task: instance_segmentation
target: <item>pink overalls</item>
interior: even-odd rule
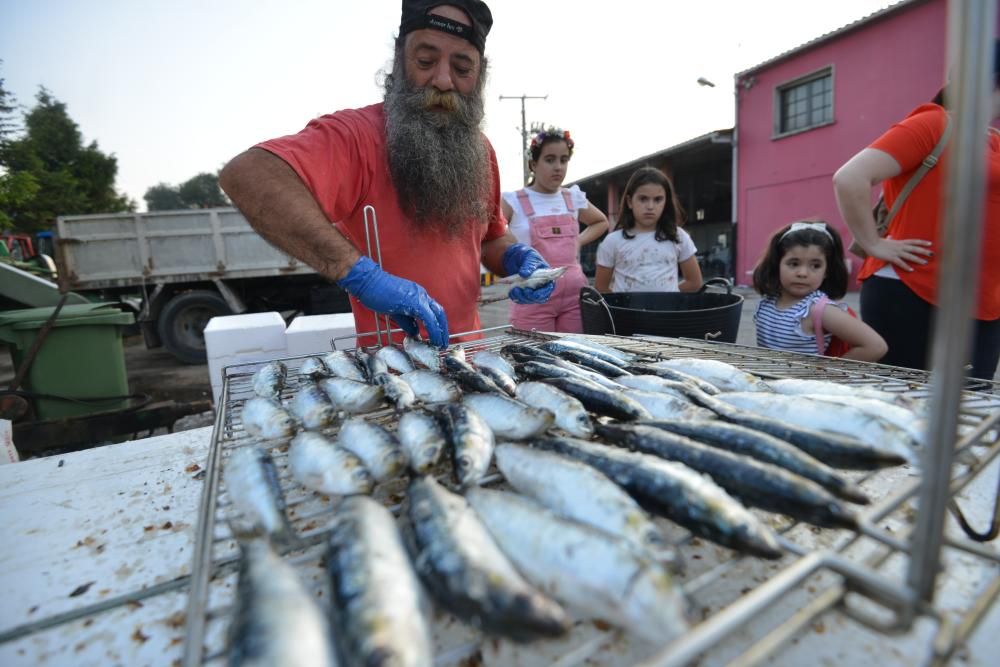
[[[579,304],[580,288],[589,284],[578,261],[578,248],[579,224],[569,190],[561,189],[568,212],[555,215],[536,216],[527,192],[523,189],[517,192],[517,197],[523,212],[529,222],[531,245],[553,267],[569,266],[567,271],[556,283],[555,289],[549,300],[542,304],[511,304],[511,322],[517,329],[582,333],[582,323]]]

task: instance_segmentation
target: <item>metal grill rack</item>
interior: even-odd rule
[[[919,603],[907,587],[899,582],[898,569],[919,546],[911,542],[913,503],[921,480],[916,470],[907,466],[874,472],[843,472],[873,496],[873,504],[860,511],[860,531],[818,529],[778,515],[753,510],[779,533],[786,557],[772,564],[701,541],[675,525],[658,520],[687,564],[679,582],[704,619],[666,648],[643,643],[621,631],[589,623],[578,624],[568,639],[520,646],[489,640],[446,614],[438,614],[433,624],[438,665],[451,665],[473,657],[485,664],[576,664],[665,666],[687,664],[703,654],[714,664],[755,665],[778,652],[833,613],[880,633],[900,633],[914,612],[933,621],[935,629],[923,652],[947,658],[970,632],[1000,591],[1000,576],[995,572],[961,618]],[[240,422],[240,406],[252,393],[248,380],[261,363],[225,368],[222,398],[209,454],[193,562],[184,657],[184,665],[220,664],[225,654],[227,628],[233,603],[238,549],[227,527],[228,505],[220,473],[231,450],[251,443]],[[923,372],[725,344],[685,340],[607,337],[593,339],[650,357],[702,357],[726,361],[761,376],[816,378],[926,397],[929,375]],[[308,546],[285,555],[323,603],[329,596],[321,564],[326,530],[336,511],[336,503],[299,487],[287,472],[281,441],[272,452],[280,469],[291,520]],[[989,383],[980,391],[966,391],[960,415],[965,431],[959,442],[950,493],[955,497],[1000,454],[996,433],[1000,416],[1000,390]],[[497,350],[509,342],[540,343],[553,337],[505,328],[496,336],[463,344],[470,353],[483,349]],[[994,568],[1000,561],[996,551],[963,538],[947,537],[945,546]],[[402,480],[380,485],[375,496],[395,510],[403,496]],[[290,382],[281,398],[288,399],[297,392],[296,371],[304,357],[286,359]],[[394,428],[393,412],[386,410],[366,416]],[[771,626],[748,635],[747,627],[766,622]],[[488,484],[503,484],[498,474],[491,476]]]

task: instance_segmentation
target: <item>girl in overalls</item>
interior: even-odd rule
[[[504,192],[501,204],[503,212],[509,221],[509,228],[519,242],[529,245],[539,252],[551,267],[568,267],[568,271],[558,280],[551,298],[544,304],[512,304],[510,318],[513,325],[519,329],[578,333],[582,332],[579,298],[580,288],[588,284],[579,262],[579,249],[602,236],[609,229],[606,215],[591,204],[578,186],[561,188],[575,144],[566,130],[550,127],[535,134],[531,141],[529,167],[534,176],[528,186],[516,192]],[[580,223],[587,226],[580,234]]]

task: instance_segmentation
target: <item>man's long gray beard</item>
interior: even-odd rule
[[[418,88],[408,82],[403,71],[403,56],[398,52],[392,74],[386,77],[384,102],[387,148],[390,171],[402,210],[423,228],[432,228],[455,236],[469,222],[485,223],[494,203],[490,202],[491,178],[487,148],[480,131],[484,110],[482,92],[485,64],[476,90],[467,97],[454,92],[443,94],[432,88]],[[429,109],[434,103],[453,109],[448,111]]]

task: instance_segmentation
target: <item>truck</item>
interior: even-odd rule
[[[197,364],[207,361],[203,331],[211,317],[240,313],[278,311],[285,315],[349,312],[350,304],[346,292],[302,262],[278,250],[257,234],[237,209],[228,207],[191,210],[61,216],[57,218],[56,250],[59,288],[63,292],[75,292],[94,299],[114,302],[133,312],[147,347],[163,347],[182,363]]]

